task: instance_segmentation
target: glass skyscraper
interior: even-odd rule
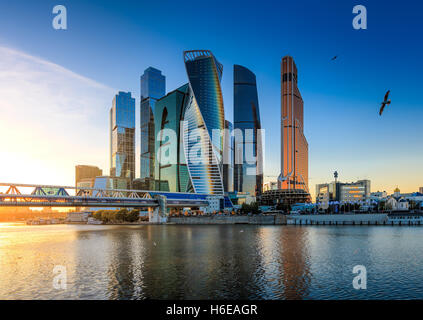
[[[224,149],[223,150],[223,176],[224,192],[234,192],[234,137],[232,133],[233,131],[233,126],[231,122],[225,119]]]
[[[155,139],[154,116],[155,105],[156,101],[165,95],[166,90],[165,77],[160,70],[150,67],[144,71],[144,73],[140,80],[141,91],[140,108],[140,122],[141,140],[140,175],[141,179],[148,180],[152,183],[154,177],[155,159]],[[150,184],[148,189],[153,189],[153,186]]]
[[[183,118],[185,106],[189,96],[189,86],[186,84],[171,92],[156,102],[154,111],[156,143],[155,152],[156,156],[154,177],[156,184],[156,190],[175,192],[190,192],[190,180],[184,154],[183,144],[181,132],[181,122]]]
[[[304,117],[303,116],[303,100],[297,85],[298,81],[298,74],[296,65],[292,56],[286,56],[282,58],[281,67],[281,174],[279,178],[279,188],[286,190],[301,190],[308,193],[308,144],[303,132]]]
[[[223,66],[219,63],[211,52],[207,50],[196,50],[192,51],[185,51],[183,55],[189,82],[189,96],[184,114],[183,137],[184,148],[188,169],[194,192],[223,195],[224,191],[222,173],[223,134],[225,125],[223,101],[220,83],[223,69]]]
[[[241,192],[247,192],[253,196],[258,195],[262,192],[263,176],[262,172],[263,168],[262,145],[261,136],[258,131],[261,127],[256,78],[255,74],[245,67],[238,65],[234,65],[234,130],[240,134],[235,133],[235,144],[234,148],[235,152],[234,177],[234,191]]]
[[[128,182],[128,187],[132,185],[132,181],[135,177],[135,99],[131,97],[131,93],[120,92],[114,97],[110,114],[110,175],[113,177],[125,178]]]
[[[141,77],[141,100],[150,97],[155,99],[159,99],[165,95],[166,87],[165,81],[165,77],[160,70],[150,67],[145,70],[143,75]]]

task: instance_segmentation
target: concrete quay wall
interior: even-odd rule
[[[286,216],[282,215],[263,215],[241,216],[224,216],[217,215],[213,216],[206,216],[184,217],[169,217],[167,222],[171,224],[197,224],[201,225],[222,224],[240,224],[261,225],[265,225],[286,224]]]
[[[318,215],[291,215],[287,217],[287,224],[300,224],[305,225],[318,224],[322,224],[329,225],[327,224],[344,225],[364,225],[368,224],[372,225],[381,224],[387,223],[387,214],[320,214]]]

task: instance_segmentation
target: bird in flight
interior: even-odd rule
[[[381,116],[384,110],[385,106],[390,104],[391,102],[390,98],[388,101],[389,93],[390,95],[390,90],[388,90],[385,95],[384,100],[382,103],[379,113],[380,117]]]
[[[331,60],[332,61],[336,60],[338,56],[334,56]]]

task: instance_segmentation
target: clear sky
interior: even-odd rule
[[[390,192],[397,186],[404,192],[416,191],[423,183],[422,77],[423,69],[423,3],[419,1],[348,1],[266,1],[119,1],[94,0],[28,1],[0,1],[0,133],[2,144],[0,151],[0,181],[66,184],[74,184],[74,164],[98,164],[108,175],[109,159],[108,114],[113,96],[118,90],[131,91],[137,100],[137,123],[139,123],[139,77],[148,66],[161,69],[167,78],[167,91],[187,82],[182,56],[182,50],[210,49],[224,66],[222,83],[226,117],[232,121],[233,94],[232,75],[233,64],[245,65],[257,75],[262,126],[266,131],[265,180],[275,180],[280,168],[280,59],[287,54],[294,56],[299,72],[299,86],[304,100],[305,134],[309,143],[309,184],[313,195],[316,183],[331,181],[333,171],[338,170],[340,180],[345,182],[366,178],[372,180],[372,191],[383,190]],[[61,3],[67,7],[68,27],[66,31],[52,29],[52,7]],[[367,6],[368,30],[354,30],[352,7],[358,4]],[[380,103],[387,89],[391,89],[392,104],[386,108],[382,118],[378,114]],[[139,151],[139,128],[137,128],[137,151]],[[330,61],[337,54],[337,60]]]

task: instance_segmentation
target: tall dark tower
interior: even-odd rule
[[[263,163],[261,135],[258,133],[261,128],[259,105],[255,74],[245,67],[238,65],[234,65],[234,129],[242,132],[243,141],[238,141],[235,135],[235,155],[234,176],[234,190],[240,192],[248,192],[253,196],[258,195],[262,193],[263,176]],[[256,158],[256,163],[252,163],[251,159],[247,159],[252,156]],[[241,161],[242,158],[242,163],[236,163]]]

